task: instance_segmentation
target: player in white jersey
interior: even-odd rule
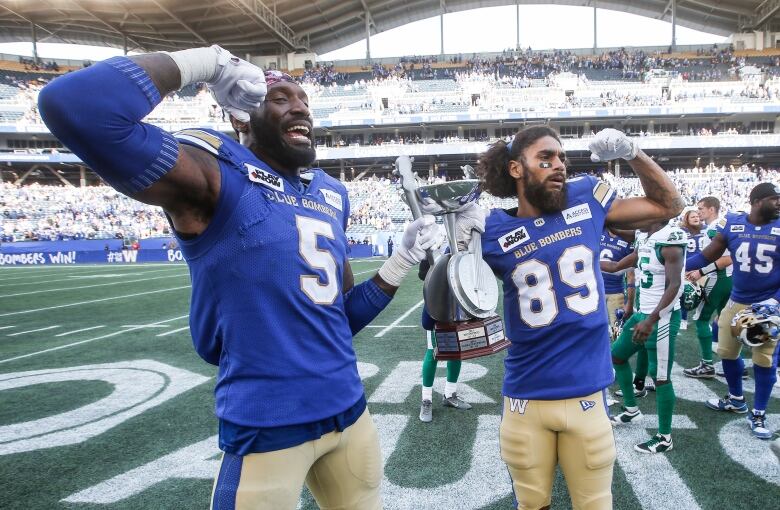
[[[631,368],[626,361],[644,347],[648,355],[650,374],[656,384],[656,399],[658,412],[659,432],[651,439],[634,447],[637,451],[645,453],[660,453],[672,449],[671,426],[672,416],[676,399],[671,379],[675,342],[680,325],[680,299],[684,272],[684,256],[688,241],[686,233],[679,228],[658,222],[649,228],[647,237],[641,236],[637,239],[635,252],[616,263],[601,261],[602,270],[612,272],[636,265],[641,271],[639,282],[639,308],[625,325],[618,339],[612,346],[612,357],[617,379],[624,396],[624,412],[611,418],[614,426],[629,424],[642,418],[642,414],[637,405],[633,393]]]

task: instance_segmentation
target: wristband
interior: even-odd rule
[[[702,276],[705,276],[711,273],[718,271],[718,268],[715,262],[713,262],[698,270],[701,272]]]
[[[400,255],[401,249],[397,249],[393,254],[380,268],[378,272],[379,276],[388,284],[395,287],[400,287],[402,281],[414,265],[414,263],[405,258]]]
[[[209,82],[213,80],[218,70],[218,54],[214,46],[184,50],[173,52],[165,52],[176,64],[180,70],[181,80],[180,89],[192,83],[203,82]]]

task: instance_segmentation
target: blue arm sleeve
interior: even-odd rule
[[[435,322],[428,312],[426,307],[424,305],[423,309],[421,321],[423,329],[427,331],[433,331],[435,326]]]
[[[172,135],[155,126],[140,122],[161,100],[159,92],[146,72],[127,57],[116,57],[55,79],[40,92],[38,102],[42,119],[56,137],[118,191],[130,195],[149,187],[174,167],[178,156],[178,145]]]
[[[687,258],[685,262],[685,272],[699,269],[702,270],[702,274],[708,274],[717,270],[717,268],[714,263],[709,261],[700,253],[697,253]]]
[[[368,324],[385,308],[392,298],[380,289],[373,279],[369,279],[354,287],[345,295],[344,300],[345,313],[349,321],[350,326],[353,336],[361,330]]]

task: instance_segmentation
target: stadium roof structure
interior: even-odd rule
[[[219,44],[240,55],[273,55],[295,51],[310,51],[321,55],[365,38],[367,29],[373,35],[412,22],[441,14],[491,6],[525,4],[548,4],[590,6],[632,13],[652,18],[671,20],[671,11],[675,5],[677,25],[724,36],[746,30],[765,30],[780,21],[780,0],[485,0],[479,1],[457,0],[1,0],[0,5],[0,42],[32,41],[84,44],[125,48],[130,51],[150,51],[173,50],[203,45]],[[553,31],[556,23],[551,19],[550,26]]]

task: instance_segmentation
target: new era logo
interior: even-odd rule
[[[584,400],[580,400],[579,402],[583,410],[583,411],[587,411],[592,408],[596,406],[596,402],[594,401]]]

